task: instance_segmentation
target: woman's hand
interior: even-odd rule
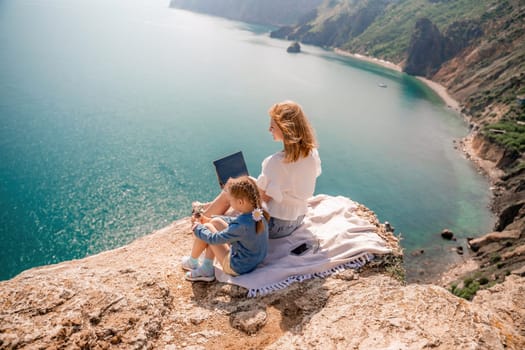
[[[199,222],[202,224],[203,224],[207,223],[211,221],[211,218],[202,214],[201,213]]]
[[[197,225],[201,224],[202,222],[202,214],[198,213],[194,213],[191,217],[191,226],[192,224],[191,230],[193,231]]]
[[[195,228],[200,224],[199,222],[195,222],[193,223],[192,224],[191,231],[194,232]]]
[[[262,200],[263,201],[267,203],[271,200],[272,200],[272,196],[271,198],[269,195],[268,196],[264,190],[259,189],[260,196]]]
[[[191,216],[192,230],[199,224],[204,224],[210,222],[211,220],[210,218],[200,213],[196,213]]]

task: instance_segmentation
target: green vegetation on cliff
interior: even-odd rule
[[[524,73],[518,74],[518,76],[508,80],[504,86],[493,86],[489,89],[484,90],[469,99],[470,103],[478,108],[471,108],[471,111],[477,112],[476,116],[483,117],[484,110],[479,110],[495,103],[505,106],[507,110],[503,115],[500,120],[494,123],[485,124],[482,129],[482,134],[490,140],[501,146],[513,152],[522,153],[525,151],[525,106],[516,97],[525,95]],[[496,113],[492,112],[487,117],[495,117]]]
[[[521,152],[525,152],[525,125],[512,120],[501,120],[503,121],[488,125],[483,128],[483,133],[484,135],[498,144],[510,150]]]
[[[380,57],[397,62],[403,60],[408,49],[411,37],[416,21],[421,18],[429,18],[442,33],[454,22],[477,19],[490,8],[494,0],[484,0],[474,1],[468,0],[446,1],[409,0],[405,1],[393,1],[385,10],[384,14],[371,24],[363,34],[349,41],[344,48],[351,51],[363,51],[372,56]]]
[[[497,0],[481,0],[477,1],[465,0],[448,1],[408,0],[403,1],[389,0],[326,0],[318,9],[318,16],[314,19],[310,19],[301,23],[288,35],[291,39],[322,46],[332,47],[336,46],[353,52],[357,52],[397,62],[401,61],[405,58],[416,21],[421,18],[429,18],[441,31],[445,31],[452,23],[479,19],[494,6]]]

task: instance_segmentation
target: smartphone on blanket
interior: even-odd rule
[[[312,246],[307,243],[302,243],[302,244],[298,246],[291,250],[291,252],[294,256],[295,255],[299,256],[303,254],[311,248],[311,247]]]

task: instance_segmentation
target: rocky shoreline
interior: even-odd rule
[[[468,159],[472,161],[479,171],[485,175],[491,184],[491,189],[493,189],[499,179],[504,173],[496,167],[495,163],[481,158],[476,153],[472,146],[473,132],[466,136],[457,142],[456,148],[463,152]],[[418,279],[419,282],[430,283],[435,283],[444,286],[453,282],[450,276],[458,275],[459,271],[468,272],[475,270],[473,266],[477,266],[469,254],[465,254],[458,262],[454,262],[443,272],[434,273],[426,271],[424,276]],[[460,111],[460,103],[451,96],[443,85],[423,77],[416,77],[439,96],[447,107],[452,109],[468,123],[471,124],[471,120]],[[336,48],[333,50],[336,54],[379,65],[385,68],[399,72],[403,71],[401,66],[394,63],[368,56],[353,53]],[[496,213],[492,210],[495,215]]]
[[[525,250],[525,237],[523,225],[518,222],[514,225],[509,225],[511,230],[518,231],[517,235],[503,234],[501,239],[495,240],[485,238],[494,236],[494,232],[480,232],[478,239],[482,242],[483,249],[470,250],[463,252],[459,262],[454,263],[443,272],[436,275],[426,275],[421,282],[434,283],[449,288],[453,286],[463,286],[465,280],[473,279],[477,280],[488,281],[482,288],[501,282],[505,279],[505,275],[514,274],[524,275],[522,271],[525,265],[525,255],[521,252]],[[512,208],[515,202],[525,201],[512,195],[513,189],[509,189],[507,177],[512,177],[500,166],[506,156],[506,152],[487,140],[479,133],[480,125],[471,117],[464,113],[461,103],[449,94],[447,88],[439,83],[423,77],[417,77],[438,95],[443,100],[447,107],[457,112],[471,127],[470,133],[462,139],[457,141],[455,147],[465,155],[488,180],[490,184],[490,189],[493,194],[491,210],[495,216],[500,218],[493,231],[500,231],[505,227],[498,228],[501,224],[505,209]],[[394,63],[362,55],[352,53],[339,49],[334,49],[335,53],[376,64],[402,73],[402,67]],[[466,246],[470,248],[470,242],[466,242]],[[520,187],[519,183],[513,187]]]
[[[486,176],[489,181],[491,185],[491,190],[494,191],[500,180],[504,175],[504,171],[498,168],[496,162],[486,159],[481,158],[477,153],[473,146],[473,142],[475,135],[472,131],[471,133],[459,141],[459,145],[460,149],[464,152],[468,159],[472,161],[480,172]],[[470,119],[466,118],[467,122]]]

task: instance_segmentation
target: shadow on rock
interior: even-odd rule
[[[248,290],[238,286],[217,282],[206,283],[198,282],[192,284],[193,295],[192,300],[198,305],[209,310],[229,315],[230,326],[252,336],[269,324],[273,327],[277,326],[281,332],[289,331],[294,333],[300,331],[304,323],[323,308],[329,297],[327,291],[323,286],[325,279],[315,278],[307,281],[295,283],[282,290],[276,291],[268,295],[251,298],[246,297]]]

